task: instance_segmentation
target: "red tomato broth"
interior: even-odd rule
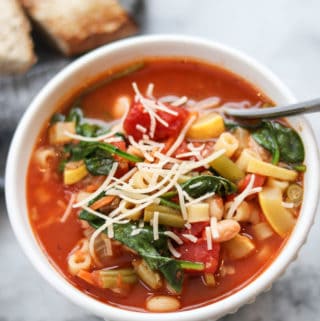
[[[192,99],[200,100],[209,96],[216,96],[220,98],[222,103],[229,101],[240,101],[247,100],[253,105],[259,102],[264,103],[272,102],[256,88],[238,76],[219,67],[209,65],[188,59],[170,58],[166,59],[154,59],[146,60],[144,68],[122,78],[114,80],[89,94],[84,97],[82,107],[84,114],[88,117],[109,120],[108,109],[119,95],[134,96],[131,83],[135,81],[143,93],[149,83],[155,83],[154,96],[159,97],[168,95],[187,96]],[[63,211],[56,201],[60,199],[67,203],[70,193],[77,191],[77,183],[73,186],[64,186],[56,168],[57,163],[53,161],[49,169],[53,178],[49,180],[44,180],[42,172],[32,157],[29,166],[27,180],[27,198],[31,224],[36,237],[42,248],[46,253],[50,261],[60,272],[69,281],[80,290],[101,301],[122,308],[134,310],[145,311],[145,300],[151,293],[168,294],[167,290],[150,291],[140,282],[135,285],[128,296],[121,296],[109,290],[97,288],[70,274],[67,265],[67,257],[78,241],[82,236],[82,229],[77,217],[78,210],[72,210],[72,214],[64,224],[59,221]],[[206,305],[222,299],[236,292],[251,282],[269,266],[284,246],[286,239],[282,239],[274,233],[272,237],[265,241],[254,241],[257,253],[265,246],[269,246],[270,252],[264,258],[260,258],[255,254],[240,260],[229,262],[227,258],[223,258],[226,264],[231,264],[235,269],[235,273],[222,278],[216,273],[217,287],[206,287],[199,276],[191,275],[187,276],[183,290],[179,297],[182,305],[182,311]],[[48,124],[42,130],[35,148],[48,145],[47,133]],[[37,192],[39,186],[51,194],[51,198],[43,203]],[[251,228],[248,224],[242,227],[242,233],[251,234]],[[56,109],[67,111],[69,107],[64,103]],[[119,259],[110,259],[110,266],[119,264]],[[132,255],[126,254],[122,261],[126,262]],[[31,215],[35,208],[38,214],[35,218]],[[52,218],[52,224],[46,224]],[[223,248],[220,256],[224,257]]]

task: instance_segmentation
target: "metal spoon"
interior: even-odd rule
[[[320,111],[320,98],[307,101],[288,105],[284,106],[280,106],[267,108],[258,108],[238,109],[226,107],[222,110],[228,115],[239,118],[253,119],[266,118],[276,118],[286,116],[288,116],[305,113],[311,113],[315,112]]]

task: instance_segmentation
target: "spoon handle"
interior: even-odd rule
[[[320,98],[307,101],[288,105],[287,106],[283,106],[267,108],[258,108],[238,109],[225,107],[223,110],[226,114],[239,118],[253,119],[264,118],[276,118],[285,116],[289,116],[304,113],[311,113],[315,112],[320,111]]]

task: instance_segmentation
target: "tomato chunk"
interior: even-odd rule
[[[185,109],[181,107],[180,108],[171,106],[167,106],[170,110],[177,112],[177,115],[173,115],[163,111],[157,110],[156,114],[166,122],[168,123],[168,127],[165,126],[157,120],[156,123],[156,127],[153,139],[156,141],[162,141],[167,139],[173,136],[177,136],[183,127],[185,122],[189,115],[189,112]],[[143,138],[143,133],[136,128],[137,125],[141,125],[147,130],[146,134],[148,134],[150,130],[150,116],[148,112],[146,112],[143,106],[140,102],[135,102],[131,107],[126,118],[124,122],[124,128],[127,134],[133,136],[135,140],[139,140]]]
[[[181,254],[180,259],[195,262],[205,263],[205,268],[204,272],[211,273],[215,273],[218,267],[219,263],[220,243],[213,243],[213,247],[212,250],[208,250],[207,245],[207,241],[202,238],[195,243],[185,243],[178,248],[178,250]]]
[[[239,193],[240,192],[241,192],[246,188],[250,181],[253,174],[247,174],[238,184]],[[260,187],[264,185],[266,178],[267,177],[262,175],[256,174],[253,175],[255,175],[255,179],[253,184],[253,188],[258,187]]]

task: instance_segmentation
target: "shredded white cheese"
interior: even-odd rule
[[[182,234],[183,237],[187,239],[193,243],[196,243],[198,240],[199,239],[195,236],[191,234]]]
[[[176,250],[172,244],[172,243],[169,239],[167,242],[168,248],[170,252],[174,257],[179,258],[181,257],[181,253],[180,253]]]
[[[211,229],[208,225],[205,229],[205,232],[207,244],[207,248],[208,250],[212,250],[212,242]]]
[[[290,209],[295,207],[295,204],[290,202],[281,202],[281,205],[285,208],[289,208]]]
[[[73,139],[81,141],[90,142],[95,142],[102,141],[115,135],[117,131],[112,130],[112,131],[109,132],[105,134],[95,137],[88,137],[76,134],[73,134],[67,131],[64,132],[65,135]]]
[[[183,141],[187,132],[193,123],[196,119],[196,115],[195,117],[194,115],[190,117],[187,123],[183,129],[181,131],[175,142],[169,149],[166,154],[167,156],[171,156],[181,144]]]
[[[67,206],[65,211],[60,219],[61,224],[62,223],[66,222],[67,218],[68,219],[72,212],[72,206],[75,201],[77,196],[73,193],[70,198]]]
[[[93,193],[88,196],[88,197],[73,205],[72,207],[75,208],[83,206],[88,203],[95,198],[100,194],[105,191],[115,174],[119,163],[115,162],[112,165],[111,169],[107,177],[100,187]]]
[[[183,218],[186,222],[188,216],[187,214],[187,210],[185,205],[184,196],[182,188],[179,184],[175,184],[176,189],[177,189],[179,201],[181,212]]]
[[[208,193],[198,198],[194,199],[191,201],[187,203],[186,202],[186,207],[188,207],[189,206],[200,202],[215,195],[215,192],[211,192],[209,193]]]
[[[140,232],[143,230],[141,228],[137,228],[133,230],[130,235],[133,236],[140,234]]]
[[[165,231],[164,234],[169,237],[173,240],[178,244],[180,245],[183,244],[183,240],[177,235],[174,232],[170,231]]]
[[[153,217],[153,236],[154,240],[158,240],[159,238],[159,212],[157,211],[155,211]]]
[[[154,85],[153,83],[149,83],[146,91],[146,96],[150,98],[154,98],[153,95]]]
[[[171,103],[172,106],[177,107],[182,105],[186,103],[187,103],[188,99],[188,97],[184,96],[183,96]]]
[[[260,187],[253,188],[254,183],[255,179],[255,175],[253,173],[248,184],[244,190],[240,194],[235,197],[233,202],[226,216],[227,219],[231,219],[235,213],[237,209],[247,196],[260,192],[263,189]]]
[[[210,221],[210,225],[212,237],[214,240],[219,238],[220,236],[217,223],[217,218],[215,217],[211,217]]]

